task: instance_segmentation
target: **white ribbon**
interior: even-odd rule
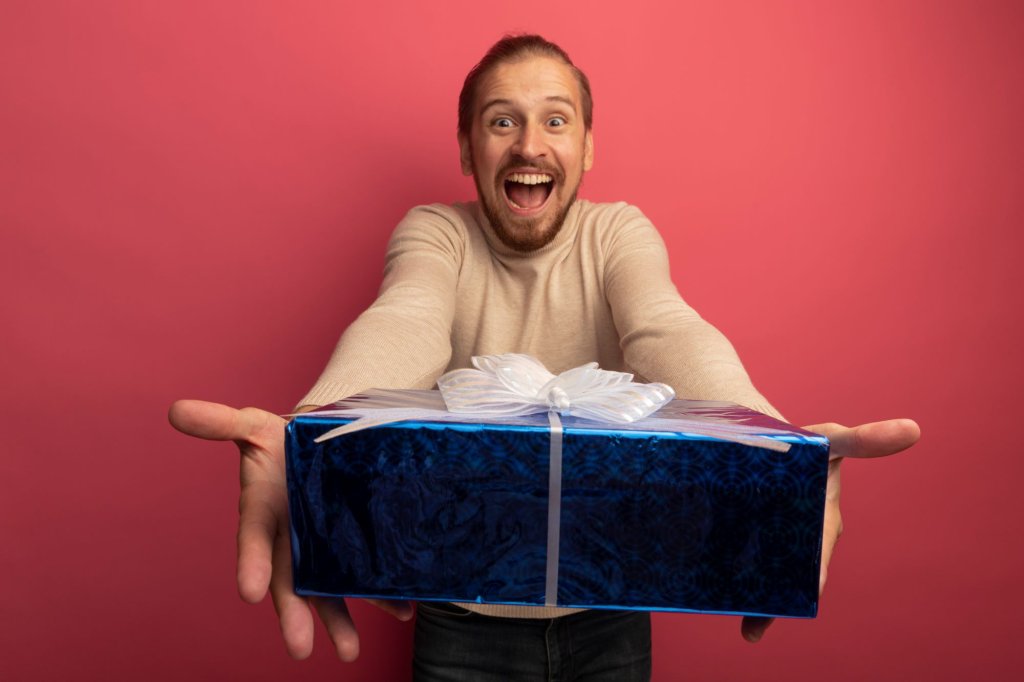
[[[674,398],[673,388],[661,383],[640,384],[632,381],[634,375],[598,369],[594,362],[554,375],[533,357],[521,353],[472,357],[472,363],[477,369],[456,369],[441,376],[437,383],[447,410],[439,409],[436,402],[413,391],[375,390],[372,394],[340,400],[334,406],[348,409],[316,412],[321,416],[351,416],[359,419],[317,437],[318,442],[375,426],[410,420],[465,421],[491,421],[505,417],[523,416],[553,411],[560,415],[618,424],[634,423],[655,412]]]
[[[672,387],[659,383],[635,383],[631,374],[601,370],[592,362],[555,376],[533,357],[521,353],[472,357],[472,363],[478,369],[458,369],[445,374],[437,381],[446,409],[441,409],[436,392],[379,390],[338,401],[334,406],[342,409],[317,411],[316,416],[358,417],[355,421],[331,430],[315,439],[317,443],[367,428],[403,421],[508,422],[517,417],[547,412],[550,425],[548,536],[547,547],[545,605],[556,606],[558,580],[562,453],[562,415],[613,424],[624,430],[655,430],[680,432],[784,451],[790,449],[788,444],[764,436],[773,429],[754,429],[714,414],[670,419],[658,418],[644,419],[672,401],[675,395]]]

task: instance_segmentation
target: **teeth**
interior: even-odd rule
[[[551,176],[547,174],[538,174],[512,173],[506,178],[510,181],[528,185],[533,185],[551,182],[553,180]]]

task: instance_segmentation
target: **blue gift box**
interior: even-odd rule
[[[553,564],[548,550],[551,429],[546,415],[504,418],[502,423],[407,421],[367,429],[318,443],[314,439],[352,419],[315,411],[296,416],[287,427],[286,454],[295,589],[299,594],[512,604],[805,617],[816,615],[828,449],[828,440],[732,403],[674,400],[650,419],[622,427],[564,416],[556,549],[557,594],[546,594]],[[785,451],[694,433],[694,422],[741,428],[747,441],[767,438]]]

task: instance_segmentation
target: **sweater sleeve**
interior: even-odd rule
[[[683,300],[671,280],[667,252],[659,233],[639,210],[631,206],[619,205],[620,214],[614,218],[618,229],[610,230],[605,247],[605,294],[611,307],[625,362],[647,380],[666,383],[674,388],[681,398],[731,401],[782,419],[781,415],[755,388],[730,341]]]
[[[459,270],[465,242],[461,222],[451,210],[440,205],[413,208],[395,230],[388,244],[384,277],[377,300],[344,331],[326,367],[314,386],[300,402],[298,406],[323,405],[370,388],[430,388],[447,366],[452,353],[450,338]]]

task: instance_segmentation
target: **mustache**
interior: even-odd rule
[[[545,173],[550,175],[558,182],[564,181],[564,177],[560,169],[548,163],[535,160],[530,160],[518,155],[513,155],[500,168],[497,174],[499,183],[504,181],[502,179],[508,174],[511,169],[521,167],[528,167],[535,170],[540,173]]]

